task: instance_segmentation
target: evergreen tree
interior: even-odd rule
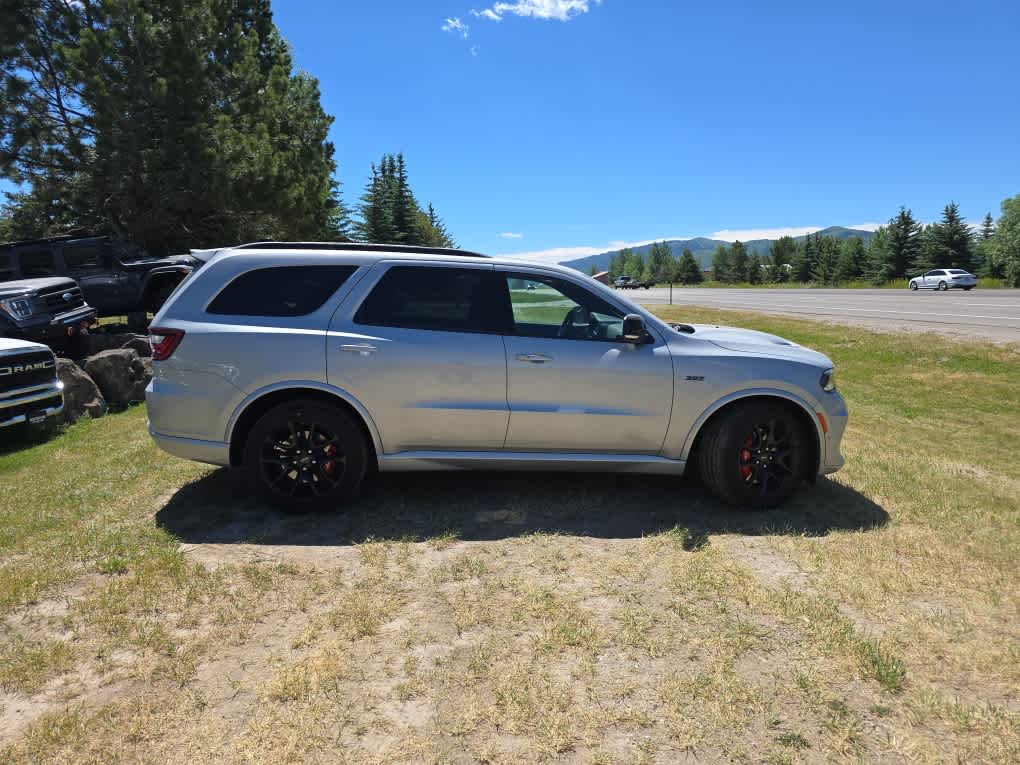
[[[704,275],[701,267],[689,249],[685,248],[678,263],[676,278],[681,284],[694,284],[701,283],[704,279]]]
[[[879,286],[884,284],[892,278],[892,265],[888,262],[889,234],[888,227],[882,226],[875,231],[866,249],[864,276],[874,285]]]
[[[760,284],[766,281],[766,277],[768,272],[766,263],[756,250],[754,250],[748,261],[748,268],[747,281],[751,284]]]
[[[1020,194],[1001,203],[1001,214],[991,241],[993,243],[990,249],[991,263],[997,273],[1001,274],[1009,286],[1020,287]]]
[[[983,220],[981,229],[980,238],[982,241],[990,239],[995,234],[995,227],[993,218],[990,212],[987,212]]]
[[[735,241],[730,248],[731,253],[733,282],[748,282],[750,279],[749,275],[750,269],[750,258],[744,244],[739,241]]]
[[[816,264],[818,250],[817,237],[809,234],[795,243],[795,249],[791,261],[790,280],[797,282],[806,282],[812,279]]]
[[[927,233],[928,258],[933,268],[960,268],[968,270],[973,269],[974,245],[972,234],[965,220],[959,213],[958,204],[952,202],[944,208],[940,222],[930,227]]]
[[[40,235],[87,228],[129,238],[154,253],[260,238],[336,238],[343,218],[333,177],[335,165],[327,135],[332,119],[322,111],[316,80],[294,71],[289,49],[273,23],[268,0],[93,0],[89,2],[49,2],[45,0],[8,0],[4,5],[4,25],[0,33],[0,174],[28,188],[12,198],[12,205],[27,207]]]
[[[840,248],[837,240],[831,237],[822,237],[815,235],[816,254],[811,273],[812,280],[823,285],[832,285],[836,283],[840,256]]]
[[[713,280],[721,283],[731,283],[736,281],[734,274],[732,254],[729,247],[725,245],[719,245],[713,254],[712,263],[712,276]]]
[[[666,241],[653,243],[645,266],[644,279],[650,282],[666,282],[671,281],[675,278],[676,264],[671,248]]]
[[[884,251],[881,256],[886,267],[887,279],[904,277],[918,255],[921,242],[921,227],[913,217],[909,209],[902,207],[895,218],[890,219],[884,243]]]
[[[766,264],[768,268],[768,277],[770,281],[785,282],[789,277],[793,262],[796,255],[797,247],[793,238],[789,236],[783,236],[774,242]]]
[[[842,241],[840,251],[836,274],[836,281],[848,281],[860,278],[864,273],[866,265],[866,254],[864,244],[860,237],[851,237]]]

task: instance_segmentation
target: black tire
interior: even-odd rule
[[[368,447],[361,428],[346,412],[329,404],[310,400],[296,400],[276,406],[261,417],[250,431],[245,448],[245,466],[266,501],[284,510],[301,512],[335,510],[356,495],[364,477],[368,461]]]
[[[970,291],[974,288],[969,286],[962,289],[965,291]]]
[[[940,281],[938,287],[939,291],[945,291],[949,288],[948,287],[947,283],[943,281]]]
[[[910,290],[915,291],[918,289],[918,284],[914,281],[910,281],[909,286]]]
[[[735,506],[751,509],[776,508],[792,495],[814,467],[810,463],[813,453],[812,434],[808,433],[792,406],[781,402],[749,401],[735,404],[711,423],[700,441],[697,455],[699,472],[706,486],[720,499]]]

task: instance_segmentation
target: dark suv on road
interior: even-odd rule
[[[80,287],[86,302],[95,308],[100,316],[110,316],[158,311],[169,295],[197,266],[198,262],[188,254],[157,258],[148,256],[134,246],[103,236],[68,236],[0,245],[0,283],[13,280],[61,276],[73,278]]]

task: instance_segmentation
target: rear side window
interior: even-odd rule
[[[64,248],[64,262],[69,269],[76,269],[95,268],[100,266],[100,262],[102,255],[102,247],[97,244],[83,244]]]
[[[235,278],[214,298],[207,308],[207,313],[217,315],[271,316],[289,317],[303,316],[318,310],[346,281],[356,270],[358,266],[329,265],[325,266],[293,266],[261,268],[247,272]]]
[[[409,266],[396,266],[389,269],[362,304],[353,319],[359,324],[440,331],[487,333],[500,332],[506,325],[506,295],[493,271],[485,269],[469,269]]]

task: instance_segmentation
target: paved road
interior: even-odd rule
[[[808,317],[876,328],[924,331],[957,336],[979,337],[999,342],[1020,343],[1020,290],[985,290],[937,292],[933,291],[839,289],[760,289],[674,288],[672,294],[673,305],[693,305],[765,313]],[[669,288],[654,288],[624,293],[645,305],[661,305],[669,302]]]

